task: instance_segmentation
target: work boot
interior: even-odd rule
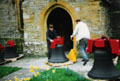
[[[83,65],[86,65],[89,60],[88,59],[84,61]]]
[[[83,62],[86,60],[82,59]]]

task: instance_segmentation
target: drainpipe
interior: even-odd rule
[[[21,6],[22,0],[15,0],[16,2],[16,6],[17,16],[18,28],[19,31],[23,32],[24,30],[22,26],[22,22],[23,22],[21,19]]]

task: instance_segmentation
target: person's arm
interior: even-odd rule
[[[53,41],[49,36],[49,32],[47,30],[46,35],[47,42],[48,41],[53,42]]]
[[[77,24],[75,28],[75,29],[72,35],[71,36],[72,39],[75,35],[76,37],[76,35],[78,32],[78,28],[79,28]]]

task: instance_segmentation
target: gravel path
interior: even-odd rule
[[[48,65],[44,63],[47,62],[47,58],[37,58],[39,57],[35,58],[30,58],[26,57],[28,58],[23,58],[19,60],[3,65],[6,66],[19,67],[24,68],[20,70],[10,74],[9,75],[4,77],[0,79],[0,81],[10,80],[15,81],[13,79],[15,76],[19,78],[21,78],[32,77],[33,75],[33,74],[29,72],[29,69],[30,65],[41,67],[41,66],[45,67],[43,66]],[[90,79],[87,75],[87,74],[90,70],[91,69],[93,64],[93,60],[91,58],[85,66],[83,66],[83,63],[80,58],[78,58],[76,63],[69,65],[68,64],[68,68],[84,76],[92,81],[106,81],[104,80],[96,80]],[[51,66],[49,66],[47,67],[51,68]],[[43,71],[45,68],[42,68]]]

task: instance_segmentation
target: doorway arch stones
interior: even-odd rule
[[[47,23],[46,24],[47,20],[47,19],[52,10],[59,7],[60,8],[64,9],[67,13],[68,11],[68,13],[71,17],[73,25],[74,26],[72,26],[74,30],[75,22],[74,22],[77,18],[77,17],[75,13],[75,11],[73,7],[67,3],[60,0],[56,1],[58,2],[54,1],[50,2],[45,8],[43,8],[40,14],[40,24],[42,37],[42,41],[45,41],[46,39]]]

